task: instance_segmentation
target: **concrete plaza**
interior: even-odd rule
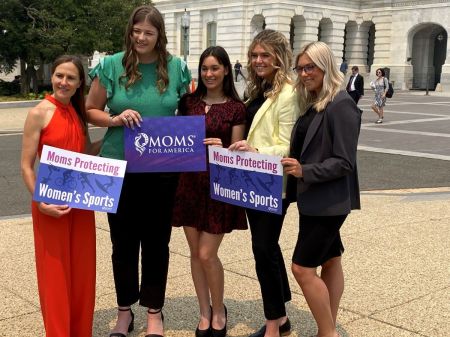
[[[450,180],[447,186],[435,188],[385,190],[369,190],[361,192],[362,210],[351,213],[342,229],[342,237],[346,250],[343,257],[346,285],[338,316],[338,328],[342,337],[445,337],[450,334]],[[30,215],[7,217],[0,214],[0,295],[2,299],[0,309],[0,336],[9,337],[44,336],[36,285],[32,228]],[[238,231],[225,236],[220,252],[225,271],[225,302],[229,313],[228,336],[244,337],[258,329],[264,322],[259,287],[254,268],[249,231]],[[166,304],[164,308],[166,337],[193,337],[198,318],[197,302],[190,274],[188,247],[182,229],[174,229],[171,242],[171,257]],[[108,225],[104,213],[97,213],[97,291],[93,337],[107,336],[116,316],[115,294],[110,260],[111,250]],[[292,336],[310,337],[316,333],[315,323],[299,287],[289,271],[293,299],[287,306],[288,314],[293,326]],[[288,266],[298,234],[298,217],[296,205],[290,205],[280,242]],[[2,120],[1,133],[21,132],[26,109],[17,108],[13,117],[0,109]],[[136,307],[136,330],[129,337],[143,337],[145,333],[145,308]],[[373,130],[367,115],[365,130],[370,129],[361,140],[369,139]],[[362,102],[366,113],[368,101]]]

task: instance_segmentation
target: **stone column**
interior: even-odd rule
[[[189,69],[196,69],[198,65],[198,61],[202,52],[202,27],[201,12],[198,10],[193,10],[189,12],[190,18],[189,41],[189,54],[187,58]]]
[[[303,46],[308,43],[313,42],[318,40],[318,36],[319,18],[316,13],[305,13],[305,23],[304,32],[303,36],[299,39],[300,41],[300,46]]]
[[[328,44],[329,46],[332,50],[339,65],[342,61],[343,54],[344,38],[345,23],[343,22],[338,22],[334,21],[335,19],[334,17],[333,19],[334,23],[333,21],[332,31],[331,31],[329,36],[328,37]]]
[[[358,66],[360,74],[368,72],[367,62],[368,42],[369,27],[370,26],[355,22],[349,22],[346,27],[347,27],[346,39],[345,44],[346,45],[345,54],[347,60],[350,68],[355,65]]]
[[[164,19],[166,31],[167,41],[168,39],[167,49],[170,53],[178,55],[177,54],[179,53],[178,44],[178,40],[179,36],[177,33],[179,30],[180,24],[181,23],[177,22],[177,17],[175,12],[169,12],[164,14]]]
[[[392,17],[390,13],[384,16],[374,18],[373,21],[375,25],[375,36],[374,55],[374,59],[373,64],[371,67],[371,77],[375,79],[375,72],[377,68],[382,68],[390,66],[391,54],[391,27]]]
[[[290,25],[291,19],[294,14],[294,10],[282,9],[274,9],[264,9],[263,14],[265,17],[266,29],[272,29],[280,32],[284,34],[289,41],[290,35]]]
[[[446,59],[442,67],[441,77],[440,84],[440,90],[444,91],[445,92],[450,92],[450,40],[448,37],[447,39],[447,44]]]

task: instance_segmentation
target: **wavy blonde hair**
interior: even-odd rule
[[[125,47],[126,49],[122,61],[125,71],[121,76],[121,81],[125,82],[125,88],[127,89],[142,78],[142,74],[138,70],[139,59],[134,47],[134,40],[132,37],[134,24],[145,22],[150,24],[156,28],[158,32],[158,40],[155,46],[155,48],[158,54],[157,65],[157,88],[161,94],[165,91],[169,83],[169,81],[167,65],[170,54],[166,49],[167,43],[164,20],[160,12],[153,5],[144,5],[136,8],[131,15],[126,28],[125,37]]]
[[[295,64],[298,65],[299,58],[306,54],[318,68],[322,70],[324,74],[322,89],[318,95],[313,92],[309,92],[302,83],[300,75],[298,76],[296,84],[297,93],[298,93],[301,112],[305,113],[308,108],[312,106],[318,112],[324,110],[328,103],[332,101],[341,88],[344,78],[342,74],[338,69],[334,54],[326,43],[319,41],[312,42],[304,46],[296,57]]]
[[[247,92],[249,97],[248,101],[251,101],[263,93],[266,98],[276,98],[285,83],[293,83],[291,75],[291,67],[293,59],[293,55],[287,38],[281,33],[273,30],[268,29],[262,31],[256,35],[248,49],[248,59],[247,66],[249,82]],[[274,77],[271,84],[271,91],[265,92],[267,81],[257,75],[252,66],[251,62],[252,58],[251,56],[254,49],[258,44],[267,51],[269,54],[275,58],[275,62],[273,65],[276,70]]]

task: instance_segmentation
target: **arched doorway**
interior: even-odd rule
[[[318,39],[316,40],[321,41],[330,44],[332,43],[333,31],[333,25],[330,19],[328,18],[324,18],[320,20],[318,30]]]
[[[251,23],[251,29],[252,39],[260,32],[265,29],[266,25],[264,16],[262,15],[256,15],[252,18]]]
[[[410,59],[413,70],[413,74],[412,89],[419,89],[423,90],[427,89],[434,90],[436,86],[440,81],[442,70],[442,66],[446,60],[447,40],[447,31],[440,25],[432,23],[424,23],[415,27],[411,30],[409,35],[410,51]]]

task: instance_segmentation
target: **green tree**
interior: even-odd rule
[[[33,83],[33,89],[37,92],[37,78],[36,69],[47,63],[51,63],[56,56],[63,54],[91,55],[96,50],[112,53],[121,50],[123,46],[123,36],[128,17],[134,8],[139,5],[152,3],[150,0],[107,0],[0,0],[0,71],[8,73],[15,68],[17,60],[20,60],[21,86],[22,93],[27,94],[30,90],[30,83]]]

